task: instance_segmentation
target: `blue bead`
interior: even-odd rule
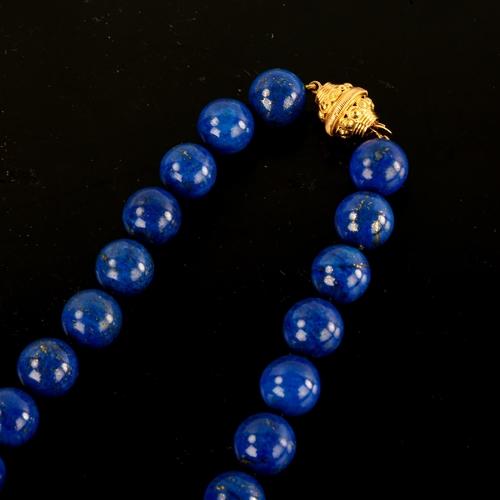
[[[392,209],[387,201],[381,196],[377,194],[365,191],[361,191],[348,196],[339,205],[335,214],[335,229],[340,238],[343,242],[357,247],[362,250],[376,248],[385,242],[392,233],[394,224],[394,215]]]
[[[268,413],[260,413],[247,418],[237,429],[234,440],[234,448],[236,456],[240,463],[263,475],[273,475],[286,468],[293,458],[296,448],[296,442],[294,432],[288,423],[282,418],[276,415]]]
[[[320,380],[318,372],[312,363],[305,358],[293,355],[288,355],[279,358],[270,363],[263,372],[260,381],[260,391],[265,403],[270,407],[288,416],[296,416],[308,412],[316,403],[320,394]]]
[[[6,470],[5,465],[1,457],[0,458],[0,491],[2,491],[4,485],[6,474]]]
[[[262,487],[256,479],[246,473],[233,471],[224,473],[218,476],[210,483],[205,492],[204,500],[265,500],[265,496]]]
[[[2,388],[0,391],[0,444],[12,447],[20,446],[30,440],[36,432],[39,422],[39,413],[37,407],[33,398],[21,390],[13,388]]]
[[[371,275],[370,268],[365,256],[358,249],[345,245],[334,245],[323,250],[315,259],[312,266],[312,282],[318,292],[331,298],[334,302],[341,303],[348,303],[353,301],[360,297],[367,289]]]
[[[249,103],[252,109],[265,121],[270,125],[280,126],[289,124],[293,121],[300,115],[304,108],[306,100],[306,95],[305,88],[301,80],[295,75],[289,71],[281,69],[272,69],[261,74],[251,83],[249,94]]]
[[[105,292],[98,290],[91,289],[79,292],[70,298],[63,308],[62,317],[62,326],[65,333],[76,341],[81,345],[87,346],[93,348],[101,348],[111,343],[116,337],[120,331],[122,323],[122,313],[118,304],[115,299]]]
[[[354,152],[350,161],[350,175],[352,180],[358,189],[372,191],[385,196],[395,192],[403,185],[406,180],[408,173],[408,160],[403,150],[395,143],[389,140],[376,138],[367,141],[361,144]]]
[[[134,193],[127,201],[123,211],[122,218],[126,231],[132,236],[144,243],[158,244],[163,244],[177,234],[181,223],[181,211],[178,203],[174,196],[162,188],[151,187],[141,189]]]
[[[213,157],[209,151],[200,145],[189,143],[185,143],[177,146],[168,151],[164,156],[160,165],[160,177],[163,184],[177,195],[184,198],[191,199],[196,199],[205,196],[213,186],[216,180],[217,172],[215,161]]]
[[[344,330],[344,326],[342,318],[337,309],[328,301],[318,298],[309,298],[295,304],[287,313],[284,318],[283,331],[285,339],[290,348],[294,350],[313,357],[322,357],[327,355],[334,351],[339,345],[342,339]]]
[[[62,395],[68,391],[74,384],[78,375],[78,361],[75,353],[71,347],[61,340],[48,338],[35,341],[28,345],[22,352],[18,360],[17,367],[18,375],[23,385],[28,388],[37,395],[50,397]]]
[[[149,253],[143,245],[132,240],[126,239],[120,239],[112,242],[105,246],[103,250],[98,255],[96,263],[96,275],[99,282],[103,287],[112,291],[121,296],[134,296],[144,291],[152,281],[154,270],[154,266],[152,258]]]
[[[207,144],[215,151],[222,154],[232,154],[240,151],[248,145],[254,133],[254,120],[248,108],[240,102],[232,99],[218,99],[208,104],[202,111],[198,120],[198,132],[202,140]]]

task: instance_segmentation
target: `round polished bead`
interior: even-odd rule
[[[320,394],[320,380],[318,372],[312,363],[305,358],[293,355],[288,355],[279,358],[270,363],[263,372],[260,381],[260,392],[266,404],[271,408],[289,416],[296,416],[308,412],[316,403]]]
[[[100,290],[89,289],[79,292],[70,298],[63,308],[62,317],[62,327],[66,334],[82,345],[94,348],[101,348],[111,343],[116,337],[120,331],[122,323],[122,312],[116,300],[107,293]]]
[[[312,266],[312,282],[318,292],[331,298],[334,302],[341,303],[348,303],[353,301],[360,297],[367,289],[371,275],[369,264],[365,256],[356,248],[345,245],[334,245],[323,250],[315,259]]]
[[[121,296],[134,296],[144,291],[152,281],[154,270],[154,266],[152,258],[149,253],[143,245],[132,240],[126,239],[120,239],[112,242],[105,246],[98,256],[96,263],[96,275],[99,282],[103,287],[112,291]]]
[[[306,95],[305,88],[301,80],[294,74],[289,71],[281,69],[272,69],[261,74],[252,82],[249,92],[249,103],[251,107],[264,121],[270,125],[280,126],[289,124],[299,116],[304,108],[306,100]]]
[[[74,384],[78,375],[78,361],[75,353],[71,347],[64,342],[57,339],[48,338],[35,341],[28,345],[22,352],[18,360],[17,367],[18,375],[23,385],[28,388],[37,395],[50,397],[62,395],[68,391]]]
[[[12,447],[20,446],[30,440],[36,432],[39,422],[39,413],[37,407],[33,398],[21,390],[13,388],[2,388],[0,391],[0,444]]]
[[[288,423],[282,418],[276,415],[268,413],[260,413],[247,418],[237,429],[234,440],[234,448],[236,456],[240,463],[263,475],[273,475],[286,468],[293,458],[296,448],[296,442],[294,432]]]
[[[240,151],[248,145],[254,133],[254,120],[248,108],[239,101],[231,99],[218,99],[208,104],[202,111],[198,120],[198,132],[202,140],[218,153],[225,154],[232,154]]]
[[[256,479],[246,473],[233,471],[224,473],[218,476],[210,483],[205,492],[204,500],[265,500],[265,496],[262,487]]]
[[[337,309],[329,302],[323,299],[317,298],[309,298],[296,303],[287,313],[284,318],[283,331],[285,339],[290,348],[294,350],[313,357],[322,357],[327,355],[334,351],[339,345],[342,339],[344,330],[344,326],[342,318]]]
[[[0,491],[2,491],[4,485],[6,474],[6,470],[5,465],[2,458],[0,456]]]
[[[394,215],[392,209],[387,201],[381,196],[377,194],[365,191],[361,191],[350,195],[343,200],[339,205],[335,214],[335,228],[337,233],[343,242],[357,247],[362,250],[375,248],[383,244],[389,237],[393,231],[394,221]]]
[[[408,173],[408,160],[403,150],[395,143],[389,140],[376,138],[367,141],[361,144],[354,152],[350,161],[350,175],[352,180],[358,189],[372,191],[385,196],[395,192],[403,185],[406,180]]]
[[[196,199],[205,196],[211,189],[215,183],[217,172],[215,160],[209,151],[200,145],[189,143],[185,143],[177,146],[168,151],[164,156],[160,165],[160,177],[163,184],[178,196],[189,199]]]
[[[178,203],[174,196],[162,188],[152,187],[140,189],[132,195],[127,201],[124,207],[122,218],[126,231],[132,236],[144,243],[157,244],[163,244],[177,234],[181,223],[181,211]]]

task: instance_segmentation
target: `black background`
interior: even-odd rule
[[[97,287],[93,269],[97,254],[108,241],[127,236],[120,222],[124,201],[138,188],[159,184],[158,167],[164,152],[182,142],[199,142],[195,125],[201,109],[214,98],[229,97],[247,101],[248,86],[260,72],[277,67],[288,69],[305,81],[349,82],[368,89],[377,113],[409,157],[410,175],[404,188],[389,198],[396,216],[395,231],[385,246],[368,254],[373,278],[367,293],[358,302],[339,308],[346,326],[343,343],[333,355],[317,362],[324,388],[319,403],[308,415],[289,419],[297,435],[297,453],[291,466],[276,477],[260,478],[268,499],[355,498],[378,491],[388,498],[399,498],[417,490],[450,492],[468,485],[481,489],[495,477],[493,404],[498,397],[496,338],[498,334],[499,180],[498,165],[499,67],[498,2],[478,1],[251,1],[55,0],[47,2],[0,0],[0,386],[17,386],[16,359],[27,343],[42,337],[63,337],[59,319],[64,302],[79,290]],[[231,447],[235,428],[249,415],[266,410],[258,391],[259,374],[271,360],[288,352],[280,332],[284,314],[295,302],[316,295],[310,281],[310,266],[317,252],[338,241],[332,226],[335,207],[353,188],[348,175],[349,156],[359,142],[328,138],[317,118],[312,94],[300,120],[286,129],[270,129],[258,121],[253,142],[242,154],[217,157],[218,181],[209,196],[196,202],[181,202],[184,223],[174,241],[152,251],[157,271],[151,287],[140,297],[121,301],[125,326],[114,344],[96,353],[78,350],[81,372],[73,391],[58,400],[37,400],[42,417],[36,437],[22,448],[0,450],[8,469],[4,498],[29,498],[37,492],[71,493],[118,496],[128,492],[141,498],[202,498],[206,486],[218,473],[239,468]]]

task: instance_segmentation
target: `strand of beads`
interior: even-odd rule
[[[176,235],[181,223],[181,208],[172,194],[187,199],[201,198],[213,187],[217,173],[216,164],[210,152],[200,145],[185,143],[173,148],[165,154],[160,166],[160,179],[169,191],[155,187],[144,188],[130,196],[123,210],[123,224],[131,239],[116,240],[106,245],[96,259],[96,276],[100,285],[116,296],[134,296],[147,288],[155,274],[153,261],[145,245],[163,244]],[[391,194],[403,184],[408,171],[406,158],[398,146],[384,138],[363,143],[354,154],[351,163],[351,177],[358,188],[366,190],[348,197],[340,204],[335,217],[335,227],[341,240],[360,248],[373,248],[383,243],[391,233],[394,219],[390,206],[379,194]],[[282,417],[273,413],[262,413],[248,417],[235,433],[234,450],[240,463],[261,474],[275,474],[289,465],[295,453],[296,442],[293,430]],[[320,394],[319,374],[313,364],[304,356],[288,355],[273,361],[263,372],[260,383],[262,397],[271,409],[289,416],[304,414],[314,406]],[[343,321],[337,309],[326,299],[312,298],[296,303],[285,316],[283,331],[287,345],[298,353],[314,358],[328,355],[338,347],[343,335]],[[120,332],[122,315],[118,302],[107,292],[92,289],[79,292],[68,300],[62,312],[62,328],[71,340],[84,347],[101,348],[112,342]],[[18,362],[18,374],[23,385],[36,396],[55,396],[63,394],[72,387],[78,374],[78,361],[72,347],[57,339],[42,339],[31,344],[22,352]],[[365,291],[370,279],[370,269],[364,255],[353,246],[337,245],[321,252],[313,263],[312,281],[319,293],[338,303],[352,302]],[[278,126],[287,125],[299,116],[305,106],[305,88],[301,81],[289,71],[275,69],[261,74],[251,85],[249,100],[251,107],[268,124]],[[254,128],[253,116],[246,106],[232,99],[219,99],[208,104],[201,113],[198,122],[198,132],[204,143],[218,154],[232,154],[245,148],[252,139]],[[39,417],[35,401],[21,389],[0,389],[0,444],[18,446],[28,441],[37,430]],[[263,500],[265,494],[256,479],[246,473],[232,471],[220,475],[211,482],[205,493],[205,500]],[[5,467],[0,457],[0,490],[5,477]]]

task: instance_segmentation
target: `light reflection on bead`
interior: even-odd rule
[[[312,266],[312,282],[318,292],[329,297],[334,301],[338,303],[348,303],[353,301],[360,297],[367,289],[371,275],[369,264],[365,256],[356,248],[345,245],[334,245],[323,250],[315,259]]]
[[[205,492],[203,500],[265,500],[265,496],[262,488],[257,480],[248,474],[241,472],[230,471],[222,474],[218,476],[210,483]]]
[[[116,300],[107,293],[100,290],[91,289],[82,291],[72,296],[64,306],[61,319],[64,332],[71,337],[81,345],[87,346],[93,348],[101,348],[111,343],[117,336],[121,329],[122,321],[122,312]]]
[[[337,233],[343,242],[357,247],[362,250],[375,248],[383,244],[389,237],[392,233],[394,225],[394,215],[392,209],[387,201],[380,195],[366,191],[360,191],[347,196],[339,205],[335,214],[335,228]]]
[[[15,388],[4,388],[0,390],[0,444],[12,447],[16,447],[24,444],[32,438],[38,427],[39,419],[39,415],[37,407],[33,398],[23,391]]]
[[[291,427],[284,419],[276,415],[268,413],[260,413],[247,418],[237,429],[234,440],[234,448],[236,456],[240,463],[263,475],[273,475],[287,467],[295,455],[296,443],[295,436]]]
[[[38,395],[51,397],[61,395],[67,392],[74,384],[78,375],[78,361],[72,348],[64,342],[58,339],[52,339],[48,338],[35,341],[28,345],[22,352],[18,360],[17,367],[18,375],[22,383],[33,392]]]

